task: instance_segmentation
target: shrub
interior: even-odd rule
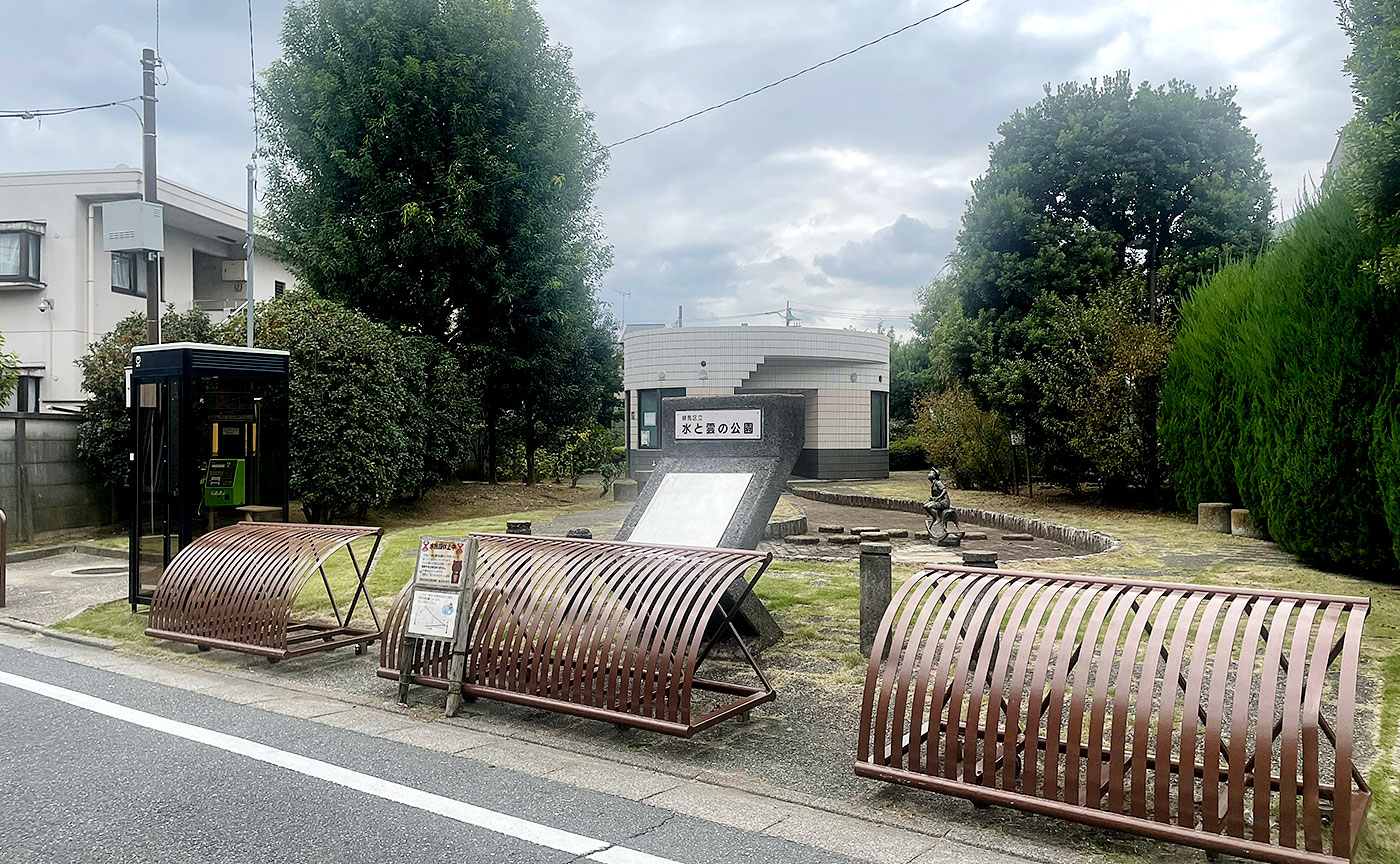
[[[125,367],[131,362],[131,349],[147,342],[145,313],[133,313],[117,323],[113,329],[91,344],[78,363],[83,375],[83,388],[89,395],[78,430],[77,448],[79,457],[98,478],[112,490],[129,486],[131,422],[126,401]],[[205,314],[197,308],[178,313],[168,306],[161,318],[161,330],[164,341],[215,342],[215,329]]]
[[[0,333],[0,404],[6,402],[11,396],[18,381],[18,372],[19,356],[4,351],[4,340],[3,333]]]
[[[368,508],[387,504],[400,489],[409,457],[411,435],[402,423],[412,407],[407,386],[399,365],[398,337],[387,327],[345,307],[300,290],[257,305],[256,345],[291,352],[289,423],[289,480],[293,497],[299,498],[308,521],[327,522],[337,518],[361,517]],[[246,327],[244,316],[234,316],[224,327],[225,340],[236,343]],[[408,468],[409,478],[419,477],[418,469]]]
[[[602,466],[612,461],[616,437],[610,430],[596,424],[588,428],[576,430],[565,436],[565,443],[557,457],[558,473],[569,478],[571,487],[576,487],[579,476],[601,470]]]
[[[1005,489],[1008,485],[1011,455],[1008,430],[996,413],[978,408],[970,394],[955,386],[942,393],[928,395],[916,402],[915,426],[931,464],[949,472],[948,480],[960,488]]]
[[[1400,524],[1385,521],[1388,506],[1395,496],[1393,397],[1388,394],[1396,375],[1393,302],[1366,263],[1374,260],[1380,245],[1362,230],[1345,195],[1333,189],[1299,213],[1290,232],[1254,263],[1232,265],[1204,286],[1186,306],[1180,348],[1172,357],[1166,403],[1167,429],[1179,486],[1193,504],[1204,491],[1215,497],[1234,491],[1282,547],[1314,563],[1346,570],[1394,572],[1397,565],[1392,533]]]
[[[445,477],[455,476],[467,459],[472,439],[482,428],[480,404],[480,375],[464,373],[459,362],[437,341],[423,337],[395,337],[393,341],[394,361],[405,384],[404,412],[400,419],[408,444],[395,486],[396,494],[417,498]]]
[[[889,461],[891,470],[922,470],[931,467],[928,453],[923,444],[919,439],[912,437],[907,437],[902,439],[891,441],[889,448]]]

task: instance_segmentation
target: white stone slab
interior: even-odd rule
[[[752,473],[673,473],[666,473],[628,540],[633,542],[702,547],[717,547],[753,477]]]

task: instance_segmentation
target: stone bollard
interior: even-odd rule
[[[860,619],[859,629],[860,649],[867,656],[871,653],[878,628],[892,597],[892,576],[891,547],[888,542],[862,542],[860,548],[859,593]]]
[[[1232,533],[1231,522],[1231,515],[1232,505],[1224,502],[1200,502],[1198,506],[1198,527],[1202,530],[1228,534]]]
[[[509,520],[506,524],[506,533],[517,535],[531,535],[531,529],[532,523],[528,520]]]
[[[964,566],[976,567],[997,568],[997,555],[996,551],[971,550],[962,552],[963,562]]]
[[[584,527],[577,527],[568,529],[566,536],[567,538],[584,539],[592,539],[591,529]]]
[[[1264,532],[1260,530],[1253,520],[1249,510],[1237,508],[1230,511],[1230,534],[1255,539],[1266,539]]]

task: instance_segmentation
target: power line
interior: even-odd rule
[[[91,110],[117,106],[139,101],[142,97],[136,96],[125,99],[93,104],[55,108],[0,110],[0,118],[23,119],[34,119],[42,117],[56,116]]]
[[[858,52],[923,24],[967,4],[970,0],[961,0],[934,13],[806,68],[722,102],[707,107],[646,131],[627,137],[608,145],[607,150],[665,130],[705,114],[733,104],[745,99],[781,85],[824,66],[837,62]]]
[[[620,146],[674,127],[694,118],[720,109],[781,85],[815,70],[839,61],[860,51],[917,27],[965,5],[972,0],[960,0],[933,13],[841,53],[786,76],[732,98],[686,115],[661,125],[586,152],[585,157],[600,155]],[[481,188],[489,188],[502,183],[522,180],[548,170],[554,171],[560,169],[541,167],[523,172],[515,176],[480,184]],[[457,197],[460,193],[455,192],[418,203],[435,204]],[[386,216],[401,212],[401,208],[368,214],[370,216]]]

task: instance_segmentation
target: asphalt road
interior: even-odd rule
[[[0,861],[29,862],[365,862],[540,862],[597,861],[606,864],[745,864],[833,864],[850,860],[772,836],[751,833],[639,803],[412,746],[269,712],[0,645]]]

